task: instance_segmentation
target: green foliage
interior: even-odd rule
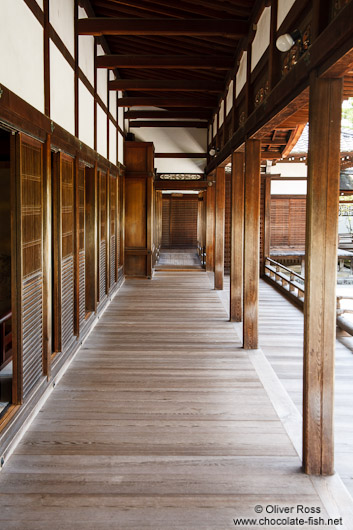
[[[346,101],[345,101],[342,107],[342,119],[345,127],[348,127],[353,129],[353,98],[350,98]]]

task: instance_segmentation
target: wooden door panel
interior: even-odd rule
[[[146,197],[147,193],[146,186],[146,178],[131,178],[126,179],[125,190],[125,224],[126,228],[125,237],[125,246],[128,248],[145,248],[147,240],[146,211]]]
[[[107,174],[99,171],[99,226],[98,230],[99,236],[99,277],[99,301],[103,300],[107,293]]]

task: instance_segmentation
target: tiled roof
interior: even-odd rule
[[[353,129],[342,127],[341,130],[341,152],[353,152]],[[300,153],[307,153],[308,149],[308,142],[309,128],[308,123],[304,129],[302,134],[297,143],[291,152],[291,153],[295,154]]]

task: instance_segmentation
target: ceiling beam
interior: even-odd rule
[[[129,110],[124,113],[124,118],[129,119],[170,119],[178,118],[183,119],[189,118],[208,119],[211,117],[211,112],[207,110],[202,110],[170,111],[163,111],[133,110]]]
[[[140,68],[167,69],[171,68],[190,69],[204,69],[227,70],[231,69],[234,65],[234,58],[222,55],[192,55],[194,56],[182,55],[178,56],[174,55],[105,55],[97,57],[96,64],[97,68]]]
[[[95,17],[79,19],[77,23],[77,33],[80,35],[92,35],[96,36],[107,35],[125,35],[132,36],[141,35],[164,36],[168,35],[181,36],[208,36],[217,35],[225,37],[230,36],[240,38],[244,37],[248,31],[248,23],[235,19],[140,19],[106,18],[99,18]]]
[[[220,81],[190,80],[175,80],[163,79],[159,80],[151,79],[121,79],[117,80],[109,81],[109,90],[150,91],[199,91],[211,93],[222,93],[224,89],[224,83]]]
[[[163,128],[164,127],[180,127],[187,128],[185,127],[196,128],[208,128],[208,122],[196,121],[166,121],[168,120],[162,121],[139,121],[135,120],[135,121],[130,122],[130,128],[153,127]]]
[[[124,97],[118,99],[117,103],[118,107],[126,107],[141,106],[165,108],[174,107],[189,107],[212,108],[217,107],[218,101],[216,97],[202,98],[198,97],[192,98],[182,98],[174,99],[167,97],[162,98],[148,97]]]

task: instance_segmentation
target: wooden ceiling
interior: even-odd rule
[[[173,111],[173,115],[185,119],[192,108],[194,118],[207,119],[211,116],[224,89],[229,71],[235,64],[235,55],[240,39],[247,34],[255,1],[245,0],[174,0],[90,0],[94,15],[99,18],[121,19],[113,21],[95,20],[96,35],[104,35],[113,57],[98,59],[97,66],[103,68],[118,68],[120,79],[110,85],[111,89],[124,90],[125,106],[156,106]],[[86,21],[81,24],[80,33],[84,34]],[[80,2],[85,8],[85,1]]]

